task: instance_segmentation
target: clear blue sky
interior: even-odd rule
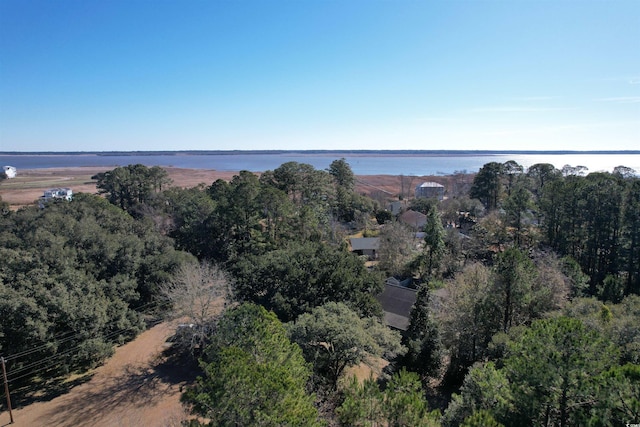
[[[499,1],[411,0],[157,0],[57,1],[0,0],[0,151],[216,150],[275,149],[640,149],[640,0],[503,0]]]

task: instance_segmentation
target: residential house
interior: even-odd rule
[[[377,298],[381,304],[384,312],[384,318],[387,325],[400,331],[405,331],[409,328],[411,310],[416,300],[416,290],[400,285],[394,284],[388,279],[385,285],[385,289]]]
[[[434,182],[425,182],[415,187],[415,198],[434,198],[441,201],[444,197],[444,186],[438,183]]]
[[[375,237],[371,238],[350,238],[351,251],[357,254],[366,256],[370,259],[376,259],[378,255],[379,243],[379,238]]]
[[[40,197],[39,203],[40,207],[44,207],[45,203],[46,203],[52,200],[62,200],[71,201],[73,198],[73,191],[69,188],[54,188],[52,189],[45,190],[43,196]]]
[[[398,217],[399,221],[411,227],[416,230],[419,230],[423,228],[427,221],[427,216],[419,212],[411,210],[407,210]]]

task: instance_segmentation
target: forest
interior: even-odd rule
[[[585,167],[538,164],[525,168],[514,161],[486,163],[477,173],[448,176],[444,200],[398,196],[376,199],[355,192],[356,178],[345,159],[338,159],[324,171],[296,161],[259,174],[242,170],[229,181],[221,180],[191,188],[175,187],[162,168],[130,165],[94,175],[99,194],[75,194],[73,201],[54,201],[13,211],[0,201],[0,354],[5,358],[9,387],[25,396],[103,363],[118,346],[162,319],[178,319],[187,326],[176,330],[172,350],[197,361],[201,374],[181,397],[194,416],[182,425],[191,426],[613,426],[640,422],[640,176],[622,165],[609,172],[588,172]],[[387,327],[379,297],[389,276],[407,283],[416,295],[406,331]],[[380,238],[375,260],[349,251],[349,236]],[[389,210],[390,202],[401,202],[402,210],[420,212],[426,219],[421,227],[408,226]],[[368,378],[355,379],[351,368],[364,365],[384,367]]]

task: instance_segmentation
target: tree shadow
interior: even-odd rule
[[[68,380],[68,377],[51,379],[45,382],[36,382],[11,390],[11,397],[13,408],[18,409],[28,406],[34,403],[50,401],[62,395],[66,394],[75,387],[90,381],[94,374],[87,372],[72,380]]]
[[[127,365],[122,372],[115,376],[101,380],[95,386],[73,396],[46,415],[50,425],[89,425],[94,424],[107,415],[121,407],[150,407],[158,403],[168,395],[175,394],[175,386],[179,386],[181,392],[183,387],[192,384],[199,373],[196,363],[185,356],[175,355],[165,352],[149,364],[137,365]]]
[[[202,371],[196,359],[187,352],[176,352],[172,347],[165,349],[155,365],[154,369],[163,382],[174,385],[189,385],[194,383],[198,375],[202,375]]]

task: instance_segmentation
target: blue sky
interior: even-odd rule
[[[187,0],[27,1],[0,0],[0,151],[220,150],[279,149],[501,149],[550,150],[640,149],[640,0],[558,0],[442,1],[414,0]]]

